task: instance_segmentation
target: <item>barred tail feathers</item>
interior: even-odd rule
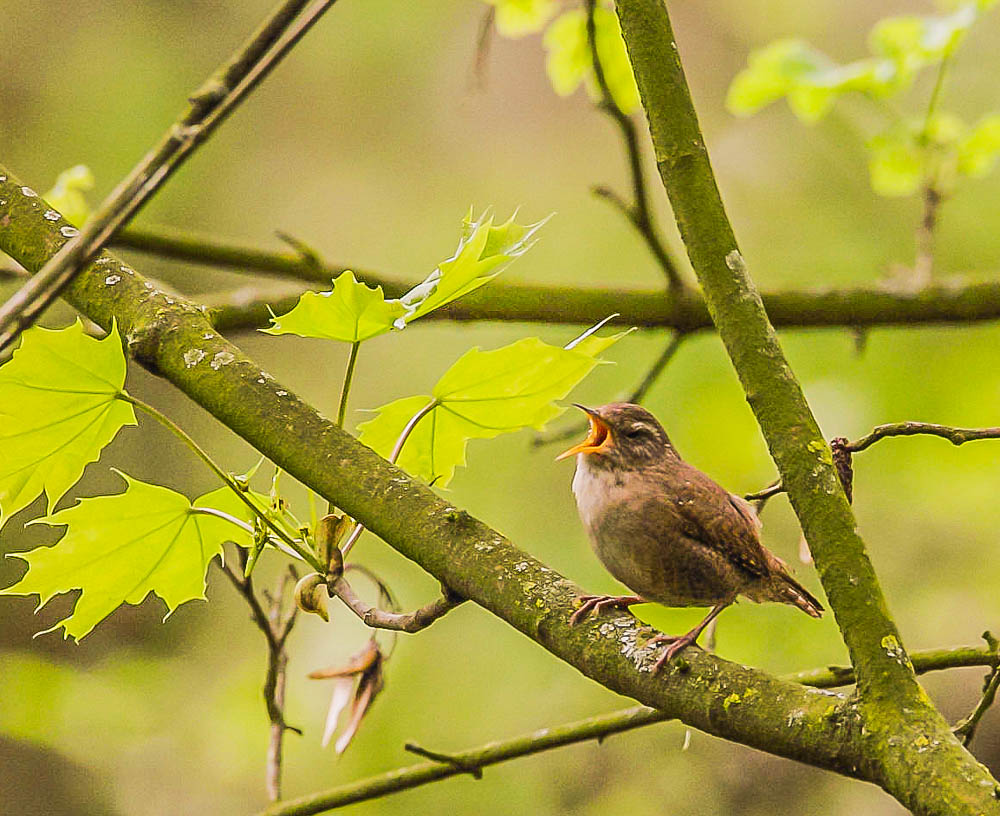
[[[807,614],[815,618],[821,617],[824,609],[820,602],[799,583],[788,574],[780,574],[775,577],[774,587],[777,595],[775,599],[795,606]]]

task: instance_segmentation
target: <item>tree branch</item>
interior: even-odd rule
[[[62,226],[63,237],[71,238],[44,267],[0,307],[0,351],[9,346],[59,295],[77,273],[140,208],[183,162],[232,112],[274,68],[335,0],[315,0],[311,9],[299,16],[309,0],[284,0],[244,45],[203,84],[191,98],[188,111],[169,127],[156,145],[102,203],[79,231],[71,225]],[[23,195],[38,195],[26,187],[21,190]]]
[[[958,446],[970,441],[989,439],[1000,439],[1000,427],[991,427],[975,429],[960,428],[930,423],[908,421],[877,426],[871,433],[856,441],[848,443],[846,449],[853,453],[861,452],[883,438],[898,436],[931,435],[943,438]]]
[[[499,280],[425,316],[425,320],[537,322],[592,325],[614,312],[620,312],[627,323],[645,328],[671,328],[684,334],[714,328],[702,295],[689,287],[679,291],[592,289],[511,283]],[[1000,281],[968,283],[957,280],[908,293],[877,287],[775,291],[760,295],[774,326],[792,328],[855,328],[970,323],[1000,319]],[[404,294],[413,284],[357,267],[330,264],[319,267],[295,253],[272,252],[187,234],[131,228],[114,238],[114,245],[184,261],[240,271],[265,274],[328,287],[332,279],[350,267],[370,285],[381,285],[389,298]],[[213,312],[213,324],[221,331],[253,329],[269,326],[268,304],[278,313],[290,310],[305,289],[287,285],[276,290],[247,287],[200,298]]]
[[[308,816],[415,787],[460,774],[481,772],[483,768],[508,760],[592,739],[598,739],[667,719],[664,715],[650,708],[640,706],[522,735],[509,740],[494,742],[475,749],[447,755],[418,749],[426,755],[434,755],[433,761],[395,770],[320,793],[290,800],[261,812],[258,816]]]
[[[465,773],[480,777],[484,768],[507,760],[593,739],[599,742],[611,735],[671,719],[655,709],[639,706],[593,717],[453,754],[428,751],[408,742],[406,750],[431,758],[433,762],[402,768],[325,791],[292,800],[268,810],[258,816],[306,816],[383,796]],[[965,666],[998,666],[998,655],[994,647],[964,647],[916,652],[912,656],[915,669],[919,672]],[[831,667],[827,669],[811,670],[787,676],[790,681],[824,688],[851,683],[854,671],[849,667]]]
[[[568,623],[581,589],[384,460],[301,401],[211,328],[201,308],[158,292],[133,269],[105,252],[82,273],[65,293],[68,300],[105,328],[116,320],[132,357],[173,383],[285,471],[365,525],[403,555],[417,562],[451,590],[487,609],[596,682],[714,735],[863,779],[878,779],[878,767],[867,757],[854,708],[848,699],[831,692],[809,689],[693,649],[656,676],[651,670],[660,650],[648,643],[652,632],[631,617],[598,618],[574,627]],[[0,185],[0,248],[32,271],[61,246],[60,223],[47,221],[35,201],[7,193],[19,183],[9,176]],[[204,354],[191,366],[192,349]]]
[[[664,0],[616,0],[617,11],[649,124],[659,171],[693,268],[699,280],[714,321],[755,414],[805,534],[858,678],[858,707],[864,725],[866,754],[877,764],[876,780],[905,806],[924,814],[1000,813],[1000,804],[994,796],[998,783],[957,741],[918,683],[888,608],[834,465],[833,458],[783,352],[739,249],[719,192],[683,70]]]

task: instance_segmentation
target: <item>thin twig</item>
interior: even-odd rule
[[[668,720],[664,713],[642,706],[638,706],[601,715],[455,753],[431,752],[408,743],[407,750],[429,757],[434,761],[403,768],[286,802],[262,812],[257,816],[308,816],[359,802],[373,799],[465,773],[473,773],[500,762],[590,740],[601,740],[607,736]],[[995,647],[970,647],[917,651],[910,655],[915,671],[919,673],[956,667],[983,666],[997,667],[999,659]],[[853,670],[848,667],[830,667],[788,675],[787,679],[818,688],[829,688],[851,684],[854,679]]]
[[[927,286],[932,279],[934,254],[934,239],[938,216],[938,212],[943,199],[942,193],[934,186],[933,182],[927,182],[922,191],[922,199],[923,205],[922,214],[915,232],[915,258],[912,279],[912,288],[919,288]]]
[[[594,193],[613,202],[622,212],[645,241],[668,281],[671,289],[684,289],[684,283],[657,230],[652,217],[639,143],[638,131],[632,118],[622,110],[614,99],[604,73],[597,46],[595,18],[596,0],[586,0],[586,31],[596,83],[601,93],[602,99],[598,107],[610,116],[621,129],[627,154],[633,190],[633,202],[628,204],[607,188],[601,186],[594,189]]]
[[[1000,439],[1000,427],[972,428],[961,428],[937,424],[912,421],[877,425],[871,433],[852,442],[842,441],[840,447],[847,455],[861,452],[880,440],[889,437],[923,435],[930,435],[946,439],[958,447],[966,442],[989,439]],[[744,495],[745,500],[757,502],[758,512],[769,498],[785,491],[780,480],[757,492]]]
[[[994,665],[990,673],[986,676],[980,701],[970,715],[964,719],[953,728],[953,732],[967,748],[971,743],[980,720],[993,703],[1000,685],[1000,665]],[[996,653],[1000,644],[990,632],[986,631],[982,634],[991,650]]]
[[[927,285],[932,278],[934,254],[934,237],[939,208],[943,200],[935,172],[929,169],[923,183],[922,195],[923,211],[915,232],[915,259],[913,271],[913,286],[918,287]],[[927,167],[930,168],[930,133],[945,77],[950,63],[951,53],[946,53],[939,64],[935,82],[928,103],[920,136],[920,143],[928,158]]]
[[[222,570],[249,606],[254,622],[267,639],[268,659],[263,695],[270,725],[270,734],[267,754],[265,783],[270,801],[277,801],[281,794],[282,749],[284,733],[288,729],[300,734],[301,730],[286,723],[284,717],[285,683],[288,659],[285,643],[294,625],[298,610],[294,603],[285,611],[284,602],[289,584],[298,578],[293,565],[280,575],[274,594],[264,592],[268,602],[267,611],[255,595],[252,579],[243,575],[246,564],[246,552],[237,546],[238,560],[241,566],[238,570],[228,563],[223,563]]]
[[[63,235],[70,238],[38,273],[15,293],[0,309],[0,350],[11,345],[25,328],[29,327],[86,264],[165,182],[183,162],[232,112],[260,83],[321,16],[337,0],[317,0],[306,11],[307,0],[285,0],[244,45],[194,93],[188,111],[169,127],[158,143],[102,203],[79,231],[63,227]]]
[[[411,633],[416,633],[426,628],[465,601],[449,593],[409,613],[399,613],[382,610],[363,601],[355,592],[345,578],[341,577],[333,582],[331,591],[369,627]]]
[[[647,371],[642,380],[634,390],[624,400],[631,403],[641,403],[650,389],[655,383],[674,356],[687,335],[682,332],[675,332],[664,349]],[[537,447],[557,442],[561,442],[577,436],[586,430],[586,423],[575,423],[569,427],[547,434],[540,433],[535,435],[532,440],[532,445]]]
[[[474,779],[478,780],[482,779],[483,771],[481,765],[468,764],[457,756],[439,752],[431,751],[411,742],[404,743],[404,750],[425,758],[454,767],[461,772],[470,774]]]
[[[961,428],[929,423],[908,421],[897,423],[879,425],[868,435],[848,444],[847,448],[853,453],[861,452],[883,438],[897,436],[930,435],[943,438],[958,446],[970,441],[989,439],[1000,439],[1000,427],[974,428]]]

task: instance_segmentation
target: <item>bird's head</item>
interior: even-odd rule
[[[578,454],[583,456],[588,465],[595,468],[630,470],[644,467],[678,456],[665,431],[653,415],[643,407],[629,403],[614,403],[598,408],[588,408],[578,404],[573,404],[586,413],[590,427],[586,439],[559,455],[557,461]]]

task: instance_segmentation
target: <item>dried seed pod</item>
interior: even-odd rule
[[[331,565],[331,568],[343,564],[338,547],[339,543],[346,533],[351,523],[350,519],[345,515],[330,514],[323,517],[317,524],[314,534],[317,550],[317,554],[323,563]],[[339,575],[340,569],[335,570]]]
[[[326,605],[327,591],[325,578],[318,573],[313,572],[305,576],[298,581],[294,590],[294,597],[297,607],[305,612],[319,615],[325,621],[329,621]]]

